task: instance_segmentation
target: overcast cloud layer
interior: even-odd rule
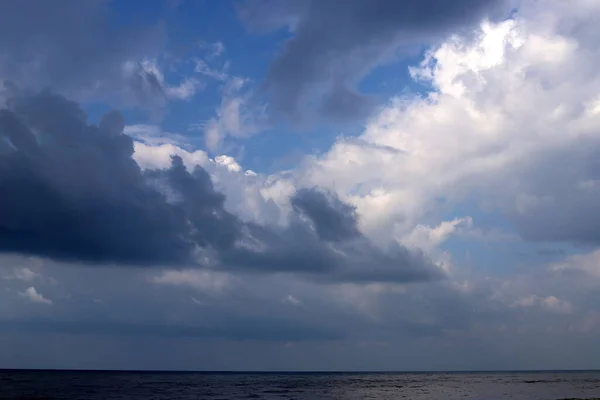
[[[213,156],[197,145],[196,137],[164,132],[158,125],[128,121],[120,112],[110,112],[96,123],[87,122],[85,101],[73,102],[59,92],[8,86],[0,116],[0,307],[0,367],[203,369],[347,369],[399,370],[600,368],[597,341],[600,324],[599,190],[600,112],[599,31],[600,3],[592,0],[540,0],[510,3],[519,7],[511,18],[495,17],[508,3],[464,1],[460,7],[430,6],[426,12],[415,2],[351,2],[342,10],[332,8],[334,2],[243,2],[237,11],[244,24],[261,36],[287,25],[291,36],[271,63],[265,84],[272,94],[268,107],[245,107],[242,119],[230,88],[234,78],[219,74],[215,117],[204,129],[216,129],[213,138],[202,138],[215,152],[227,137],[251,146],[267,110],[277,107],[288,116],[317,112],[336,118],[348,113],[359,115],[367,100],[355,91],[357,82],[404,45],[430,44],[420,61],[409,67],[411,78],[432,90],[415,95],[398,94],[372,110],[358,137],[337,136],[326,150],[305,156],[292,169],[268,172],[245,168],[248,160],[231,153]],[[159,77],[155,64],[148,61],[144,68]],[[328,100],[351,106],[327,109]],[[342,100],[349,92],[357,102]]]

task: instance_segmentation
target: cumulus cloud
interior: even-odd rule
[[[0,189],[5,194],[0,201],[0,207],[7,211],[0,219],[1,251],[34,255],[70,262],[109,263],[132,265],[200,265],[260,272],[281,272],[304,273],[324,281],[353,280],[366,281],[388,279],[406,281],[430,280],[442,275],[421,253],[395,245],[384,251],[357,232],[354,210],[338,200],[335,195],[306,191],[297,192],[292,200],[298,210],[289,226],[277,227],[244,221],[224,208],[225,196],[217,191],[208,172],[198,164],[188,171],[181,156],[174,155],[165,169],[141,169],[134,159],[134,144],[132,138],[124,134],[124,118],[118,113],[112,112],[104,116],[98,126],[86,124],[84,113],[76,104],[47,91],[36,95],[18,94],[9,100],[6,108],[0,111],[0,131],[3,147],[0,153]],[[241,169],[232,159],[221,157],[215,161],[233,174]],[[173,283],[174,276],[168,275],[162,278]]]
[[[181,134],[165,132],[157,125],[139,124],[134,125],[126,125],[123,132],[134,139],[134,152],[133,157],[139,166],[143,169],[167,169],[171,164],[171,157],[175,155],[179,156],[188,170],[193,170],[197,164],[205,168],[209,166],[211,162],[207,153],[202,150],[192,148],[189,139]]]
[[[299,214],[292,214],[289,225],[282,227],[267,227],[252,223],[247,223],[242,231],[242,238],[236,248],[224,255],[225,264],[256,270],[275,272],[295,272],[319,281],[377,282],[384,281],[409,282],[440,279],[444,274],[419,251],[410,250],[397,243],[381,248],[364,236],[351,228],[357,224],[351,208],[334,197],[330,200],[324,199],[316,202],[322,209],[312,208],[307,214],[305,209]],[[295,194],[291,200],[292,204],[312,204],[304,198],[315,199],[325,195],[321,193],[314,194],[304,190]]]
[[[600,8],[596,3],[583,0],[566,9],[561,1],[545,0],[523,4],[513,19],[497,23],[485,22],[472,34],[453,36],[428,52],[422,63],[412,69],[413,77],[430,85],[432,89],[428,95],[395,98],[369,121],[363,134],[356,140],[340,138],[326,154],[311,159],[299,174],[302,184],[329,187],[358,209],[361,230],[379,241],[388,238],[416,240],[416,232],[410,233],[424,220],[436,220],[455,207],[467,204],[477,206],[480,212],[506,216],[522,238],[534,241],[556,241],[598,244],[598,231],[598,170],[596,161],[600,147],[598,102],[600,90],[600,75],[592,67],[600,54],[597,42],[591,40],[591,33],[600,18]]]
[[[165,143],[158,145],[151,145],[141,141],[134,142],[134,157],[139,166],[145,169],[163,169],[168,168],[171,164],[171,157],[175,155],[181,158],[183,163],[189,170],[193,170],[197,165],[201,166],[205,166],[209,164],[210,160],[207,153],[202,150],[187,150],[171,143]]]
[[[138,166],[132,158],[133,141],[122,133],[124,123],[121,115],[113,113],[106,116],[98,127],[86,125],[84,113],[76,105],[59,96],[45,92],[33,97],[17,97],[9,102],[9,107],[0,111],[0,130],[5,147],[0,156],[2,190],[12,194],[2,197],[2,207],[13,210],[2,218],[3,251],[34,254],[63,259],[103,262],[117,261],[139,263],[149,262],[156,256],[156,262],[184,260],[189,256],[190,244],[181,239],[169,236],[177,231],[175,213],[167,207],[162,196],[148,186]],[[132,239],[128,244],[124,242],[126,237]],[[82,226],[86,227],[87,233],[81,231]]]
[[[24,292],[18,293],[22,296],[28,299],[32,302],[34,303],[52,305],[53,303],[52,301],[46,298],[33,287],[29,287]]]
[[[263,0],[248,0],[239,6],[239,14],[252,30],[264,31],[286,26],[292,31],[292,37],[286,44],[281,54],[272,62],[265,84],[272,95],[272,104],[285,115],[297,117],[306,114],[306,109],[316,109],[320,114],[337,119],[355,118],[366,115],[374,104],[372,100],[355,89],[357,82],[379,64],[393,58],[399,49],[433,42],[456,30],[478,23],[483,18],[506,10],[504,0],[465,0],[448,2],[444,0],[412,1],[376,0],[358,0],[346,1],[342,6],[339,2],[328,0],[274,2]]]

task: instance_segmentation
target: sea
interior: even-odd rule
[[[493,372],[459,373],[258,373],[156,372],[60,371],[2,370],[0,374],[0,400],[151,400],[242,399],[393,399],[434,400],[438,399],[485,400],[505,399],[526,400],[590,399],[600,400],[600,371],[554,372]]]

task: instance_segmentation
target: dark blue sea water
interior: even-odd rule
[[[263,373],[259,374],[223,373],[95,372],[56,371],[0,371],[0,399],[128,400],[138,399],[149,400],[165,399],[174,400],[211,399],[399,399],[447,399],[480,400],[511,399],[522,400],[589,399],[600,400],[600,372],[478,373],[305,373]]]

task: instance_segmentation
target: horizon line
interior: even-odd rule
[[[0,373],[15,372],[68,372],[91,373],[124,373],[187,374],[280,374],[388,374],[483,374],[488,373],[492,374],[511,373],[573,373],[600,372],[600,369],[510,369],[488,370],[234,370],[201,370],[151,369],[124,369],[62,368],[0,368]]]

